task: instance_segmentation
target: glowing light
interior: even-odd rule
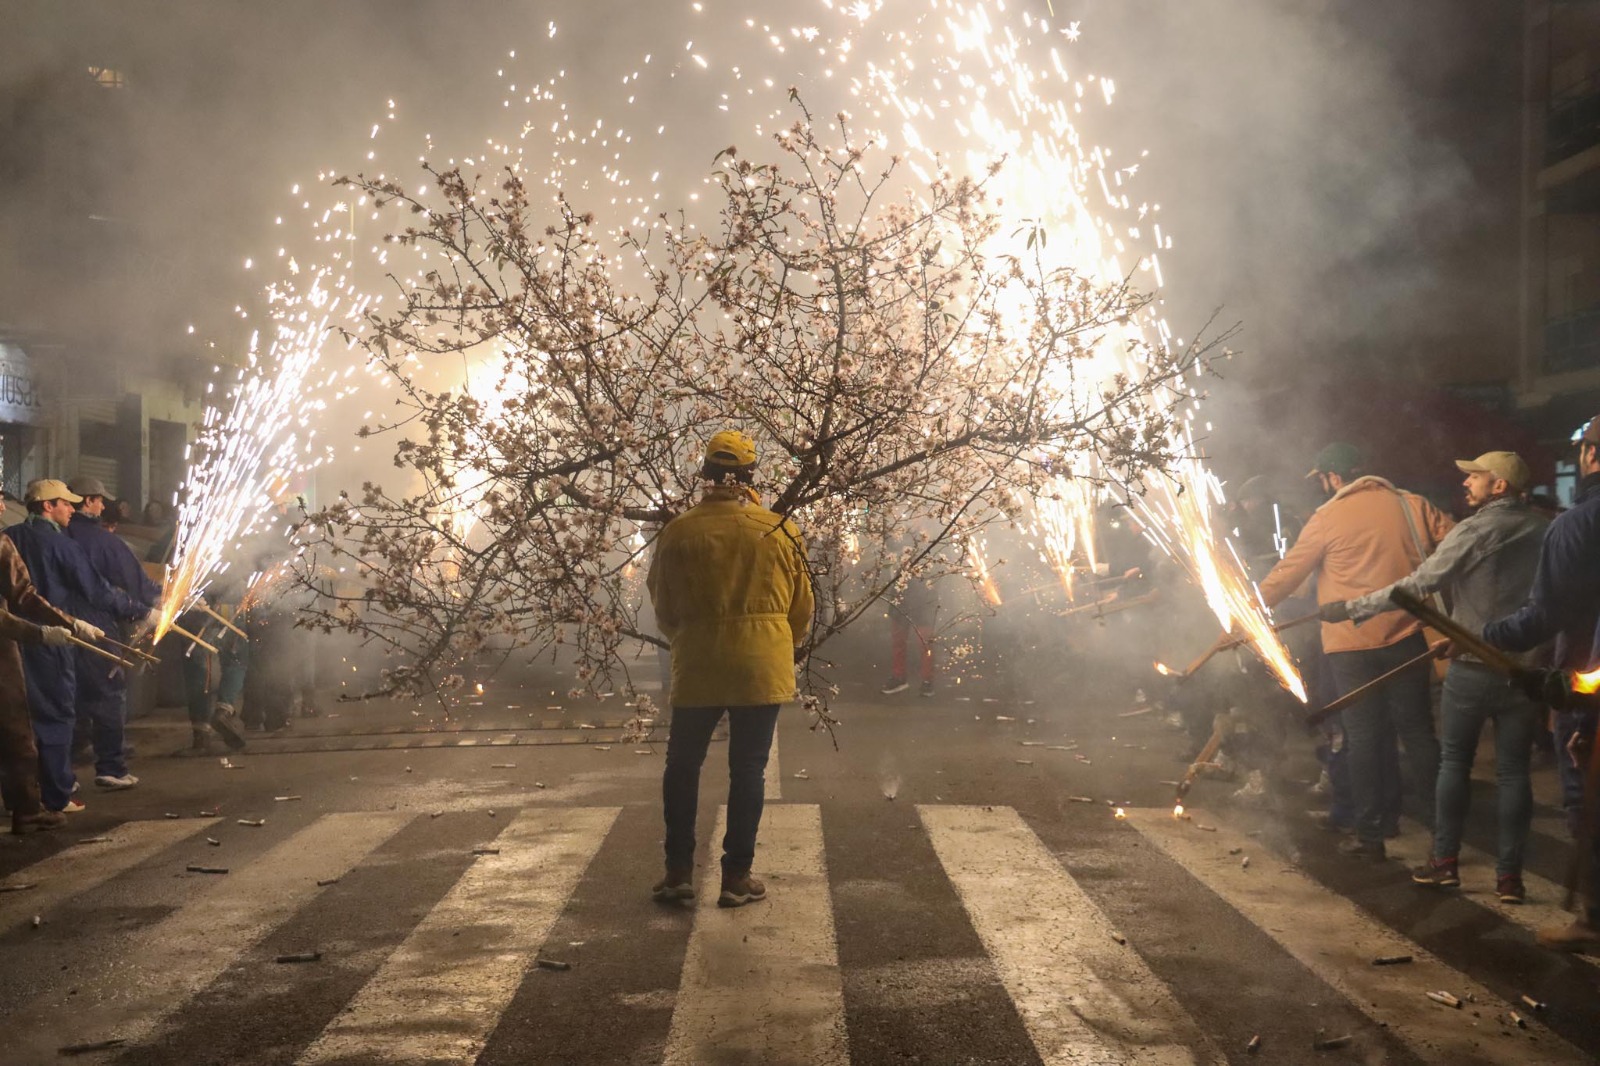
[[[998,588],[992,577],[986,555],[986,541],[969,541],[967,548],[968,559],[972,569],[972,577],[976,584],[981,595],[988,604],[997,607],[1002,605],[1002,598]]]
[[[1579,694],[1592,694],[1600,690],[1600,667],[1595,670],[1585,673],[1577,673],[1572,676],[1572,691]]]

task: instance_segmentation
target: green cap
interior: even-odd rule
[[[1324,447],[1318,454],[1307,477],[1323,474],[1335,474],[1348,478],[1355,471],[1364,466],[1365,458],[1361,450],[1354,445],[1346,442],[1333,442]]]

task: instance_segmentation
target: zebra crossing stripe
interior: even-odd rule
[[[1274,940],[1316,976],[1345,996],[1355,1008],[1384,1027],[1422,1060],[1432,1062],[1538,1062],[1545,1066],[1590,1063],[1593,1059],[1548,1031],[1502,1033],[1497,1026],[1465,1025],[1461,1014],[1428,1000],[1428,991],[1445,990],[1463,1000],[1475,1000],[1485,1014],[1512,1009],[1499,996],[1375,920],[1350,900],[1326,888],[1274,856],[1263,855],[1259,843],[1196,811],[1193,818],[1218,827],[1216,833],[1196,833],[1191,822],[1175,820],[1166,810],[1129,809],[1128,823]],[[1373,958],[1412,955],[1416,965],[1374,967]],[[1257,859],[1246,868],[1233,848]]]
[[[778,734],[775,729],[773,736],[768,759],[764,773],[764,799],[769,802],[777,801],[782,799],[781,781],[781,771],[779,763]]]
[[[302,1064],[359,1061],[402,1063],[474,1061],[525,977],[548,934],[621,809],[611,808],[525,808],[495,840],[500,853],[480,856],[444,898],[428,914],[340,1014],[298,1060]]]
[[[28,884],[35,886],[24,892],[0,894],[0,934],[30,921],[33,915],[45,915],[63,903],[126,871],[168,847],[215,824],[216,818],[128,822],[108,832],[105,842],[69,847],[30,866],[2,882],[6,885]]]
[[[6,1062],[54,1062],[64,1018],[85,1043],[114,1037],[134,1044],[153,1034],[160,1021],[217,978],[239,956],[289,918],[318,893],[317,880],[343,875],[412,818],[406,814],[362,812],[325,815],[246,865],[197,889],[190,901],[164,919],[134,935],[117,954],[117,964],[83,970],[71,991],[39,995],[6,1020]]]
[[[686,955],[664,1059],[667,1066],[699,1066],[758,1062],[768,1066],[845,1066],[849,1060],[831,897],[824,858],[820,806],[784,804],[766,808],[756,862],[760,875],[766,877],[770,898],[734,910],[715,906],[719,875],[714,867],[701,880],[701,892]],[[721,809],[711,841],[720,841],[726,827],[726,808]]]
[[[1509,921],[1533,933],[1543,926],[1566,926],[1574,917],[1559,906],[1566,893],[1564,887],[1535,873],[1524,871],[1522,875],[1528,899],[1522,904],[1501,904],[1492,890],[1496,861],[1495,857],[1463,843],[1458,850],[1458,859],[1464,868],[1464,880],[1459,893],[1470,900],[1495,911]],[[1431,856],[1433,835],[1425,826],[1409,818],[1401,818],[1401,836],[1388,842],[1389,856],[1419,866]],[[1593,966],[1600,966],[1600,960],[1576,954],[1571,957]]]
[[[1115,928],[1011,807],[917,806],[938,857],[1046,1066],[1092,1062],[1166,1064],[1223,1063],[1227,1061],[1135,952],[1125,946]]]

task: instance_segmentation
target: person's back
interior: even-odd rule
[[[756,460],[754,443],[742,433],[726,430],[711,437],[701,476],[713,483],[700,503],[668,523],[657,538],[647,583],[660,629],[670,642],[672,655],[671,720],[663,782],[666,873],[651,891],[657,901],[670,903],[694,899],[693,864],[699,775],[714,729],[726,714],[729,724],[729,787],[719,906],[739,906],[765,897],[765,886],[750,875],[763,805],[763,776],[781,704],[795,697],[794,662],[809,627],[814,602],[799,531],[792,523],[760,506],[752,485]]]

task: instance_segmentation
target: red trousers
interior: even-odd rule
[[[920,679],[926,683],[934,679],[933,634],[932,627],[914,626],[898,612],[890,610],[891,632],[892,676],[897,679],[907,679],[907,652],[909,636],[914,632],[921,646],[920,667]]]

